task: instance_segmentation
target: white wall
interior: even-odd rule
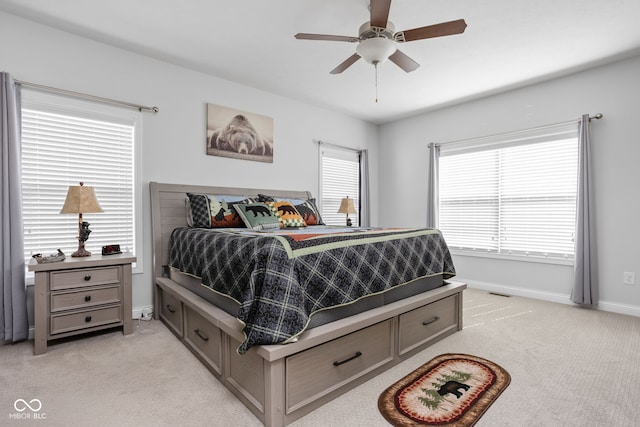
[[[133,299],[134,309],[152,304],[150,209],[148,182],[153,181],[176,183],[283,189],[309,190],[318,195],[318,149],[313,140],[318,139],[358,149],[370,149],[372,223],[377,223],[377,127],[366,122],[293,100],[172,65],[63,32],[0,12],[0,70],[8,72],[16,79],[160,108],[159,114],[144,113],[142,154],[144,243],[144,273],[134,276]],[[274,118],[274,162],[270,164],[205,155],[206,103],[214,103],[268,116]]]
[[[640,206],[640,196],[636,187],[640,181],[640,169],[635,164],[640,157],[640,141],[634,129],[640,91],[637,77],[640,73],[640,58],[634,58],[517,90],[383,125],[378,127],[347,116],[155,60],[59,31],[0,12],[0,69],[10,73],[17,79],[131,102],[161,107],[159,115],[144,113],[143,168],[144,274],[134,276],[133,308],[151,305],[150,213],[148,181],[274,188],[308,189],[318,194],[317,149],[311,140],[319,139],[356,148],[369,148],[371,157],[372,224],[394,226],[424,226],[426,213],[426,149],[428,141],[443,142],[534,127],[578,118],[581,114],[603,112],[605,119],[593,122],[594,168],[597,203],[601,308],[640,315],[640,283],[634,286],[622,285],[622,271],[635,271],[640,282],[640,225],[636,219]],[[273,165],[204,155],[206,102],[219,104],[274,117],[275,157]],[[572,269],[566,266],[455,256],[454,260],[460,277],[468,280],[473,285],[511,293],[567,302],[571,287]]]
[[[637,217],[640,210],[640,166],[640,137],[637,119],[640,95],[640,56],[516,90],[386,124],[380,127],[380,185],[380,225],[393,226],[407,225],[422,226],[426,223],[427,143],[432,142],[445,142],[506,132],[577,119],[584,113],[604,113],[603,120],[592,121],[593,167],[597,207],[596,212],[599,259],[600,309],[640,315],[640,283],[633,286],[623,285],[623,271],[635,272],[640,282],[640,222]],[[459,276],[476,287],[568,303],[572,285],[573,269],[569,266],[468,257],[455,255],[454,262]]]

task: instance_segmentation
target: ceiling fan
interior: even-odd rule
[[[391,0],[370,0],[370,21],[360,26],[359,36],[346,36],[319,34],[299,33],[295,35],[296,39],[331,41],[338,41],[354,43],[358,43],[355,53],[340,64],[329,73],[334,74],[340,74],[362,57],[368,62],[376,66],[388,59],[406,72],[411,72],[418,68],[419,64],[396,47],[396,43],[401,43],[463,33],[467,26],[466,22],[462,19],[396,32],[393,24],[388,19],[391,4]]]

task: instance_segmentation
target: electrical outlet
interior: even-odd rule
[[[142,320],[150,320],[152,319],[153,311],[152,307],[143,307],[140,313],[140,317],[138,317]]]
[[[627,285],[635,285],[635,272],[624,272],[623,275],[623,283]]]

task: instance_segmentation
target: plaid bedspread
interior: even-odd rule
[[[307,229],[275,232],[256,232],[245,229],[213,229],[179,228],[173,231],[170,250],[170,266],[201,279],[203,284],[238,301],[240,306],[238,317],[244,325],[245,340],[237,350],[242,354],[255,345],[285,343],[292,340],[304,331],[313,313],[327,308],[351,303],[366,295],[382,292],[422,277],[442,274],[445,279],[456,275],[448,248],[440,232],[434,229],[374,229],[359,231],[327,227],[316,233]]]

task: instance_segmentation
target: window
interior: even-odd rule
[[[451,249],[484,253],[573,260],[576,207],[578,150],[578,123],[572,123],[519,132],[441,146],[440,169],[439,226]]]
[[[332,149],[320,146],[320,167],[320,208],[323,221],[329,225],[346,225],[346,215],[338,212],[342,198],[348,197],[353,199],[356,211],[359,212],[360,188],[360,161],[358,152],[346,150]],[[360,226],[359,213],[350,216],[353,226]]]
[[[139,272],[142,264],[140,246],[141,233],[136,220],[140,218],[139,181],[136,150],[140,132],[141,118],[137,111],[81,101],[60,96],[22,90],[22,170],[23,210],[25,237],[25,256],[26,262],[35,253],[49,254],[55,253],[59,247],[68,256],[78,248],[78,215],[60,214],[69,185],[77,185],[82,181],[86,185],[95,187],[95,193],[104,212],[83,215],[83,219],[91,224],[91,234],[85,245],[86,249],[95,254],[101,253],[101,247],[110,244],[120,244],[122,250],[134,253],[138,259],[134,271]]]

